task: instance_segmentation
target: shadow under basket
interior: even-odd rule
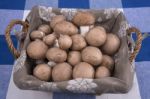
[[[28,15],[26,19],[26,21],[16,20],[12,20],[6,29],[6,40],[11,51],[16,59],[14,66],[13,72],[13,76],[14,82],[20,89],[29,90],[49,91],[56,92],[61,92],[86,93],[96,94],[109,93],[126,93],[131,89],[133,81],[134,73],[134,60],[136,56],[140,49],[142,41],[142,35],[140,31],[136,28],[134,27],[129,27],[129,25],[123,13],[118,9],[102,9],[98,10],[74,9],[62,9],[48,8],[41,6],[35,6]],[[98,26],[102,26],[106,29],[107,33],[113,33],[117,35],[120,39],[121,43],[120,47],[118,51],[114,56],[115,64],[114,72],[112,77],[106,77],[99,79],[91,79],[81,78],[73,79],[68,81],[56,82],[49,82],[41,81],[32,75],[33,66],[33,62],[28,57],[26,53],[26,48],[30,41],[29,35],[32,31],[37,29],[41,24],[47,24],[49,20],[50,21],[52,16],[62,14],[69,20],[74,16],[77,11],[88,11],[96,16],[96,24],[94,24]],[[10,37],[10,34],[12,27],[17,24],[21,24],[23,26],[21,34],[22,33],[24,33],[25,37],[26,38],[19,40],[21,50],[17,50],[14,46]],[[131,33],[136,33],[137,35],[137,41],[133,42]]]

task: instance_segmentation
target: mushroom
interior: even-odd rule
[[[105,43],[106,39],[106,32],[104,28],[99,26],[92,28],[85,36],[85,38],[87,42],[89,45],[98,47],[103,45]]]
[[[41,31],[36,30],[32,32],[31,32],[30,36],[31,40],[40,39],[42,39],[45,35],[45,33]]]
[[[72,44],[72,40],[70,36],[66,35],[60,35],[59,40],[58,38],[58,43],[60,48],[66,50],[70,48]]]
[[[81,53],[78,51],[70,51],[68,55],[68,60],[67,58],[68,63],[72,65],[73,66],[74,66],[79,63],[81,62]]]
[[[33,75],[39,79],[43,81],[49,81],[51,77],[51,67],[50,67],[46,64],[40,64],[36,66],[33,71]]]
[[[62,21],[65,21],[67,19],[62,15],[56,15],[58,16],[54,16],[51,21],[50,24],[51,27],[54,28],[56,24]]]
[[[81,35],[85,36],[84,35],[92,28],[90,27],[93,27],[94,22],[95,24],[95,18],[93,14],[89,12],[86,12],[80,11],[78,12],[77,12],[75,16],[74,15],[72,22],[73,20],[73,23],[80,27],[80,31]]]
[[[100,65],[100,64],[102,61],[102,54],[100,50],[101,49],[99,49],[96,47],[89,46],[85,48],[84,48],[81,53],[82,59],[83,61],[88,63],[94,66]]]
[[[76,65],[75,66],[73,70],[73,76],[74,80],[76,78],[94,78],[94,72],[95,72],[93,67],[89,64],[85,62],[81,62]]]
[[[57,23],[54,28],[54,32],[60,34],[69,35],[73,35],[78,33],[78,31],[77,27],[70,22],[64,21],[60,21],[62,22]]]
[[[51,33],[52,31],[51,27],[49,25],[45,24],[41,25],[38,27],[38,31],[39,30],[43,32],[47,35]]]
[[[111,59],[111,57],[107,55],[103,55],[102,58],[103,56],[102,61],[101,65],[103,66],[105,66],[111,71],[112,71],[114,67],[114,61],[112,57]]]
[[[38,39],[30,43],[29,44],[27,47],[27,54],[30,58],[35,59],[44,59],[45,57],[45,55],[48,49],[47,45],[43,42],[40,40]]]
[[[96,69],[95,77],[98,78],[109,77],[110,75],[110,71],[108,70],[109,69],[104,66],[101,66]]]
[[[46,44],[49,46],[53,45],[55,43],[56,37],[55,33],[51,33],[53,34],[49,34],[43,38],[43,40],[45,43]]]
[[[57,63],[60,63],[66,61],[67,57],[67,55],[66,51],[63,50],[59,48],[55,47],[53,48],[48,49],[47,54],[46,52],[46,57],[49,61],[53,61]]]
[[[72,40],[72,48],[71,46],[72,50],[82,50],[85,46],[86,48],[86,44],[87,45],[85,40],[84,37],[79,34],[74,34],[76,35],[71,36]]]
[[[52,77],[53,81],[60,82],[58,81],[63,81],[70,80],[72,75],[72,68],[68,63],[64,62],[65,63],[60,63],[54,66],[52,72]]]
[[[107,34],[107,36],[106,41],[102,47],[102,50],[105,54],[112,55],[116,53],[120,46],[120,39],[114,34],[111,33]]]

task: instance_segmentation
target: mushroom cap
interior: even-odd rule
[[[53,45],[54,44],[56,39],[56,35],[53,33],[54,34],[49,34],[43,38],[43,40],[45,43],[46,44],[49,46]]]
[[[81,53],[82,57],[82,59],[83,61],[88,63],[94,66],[100,65],[100,64],[102,61],[102,54],[100,50],[101,49],[99,49],[96,47],[89,46],[85,48],[84,48]]]
[[[87,42],[89,45],[98,47],[104,44],[106,40],[106,35],[107,37],[105,29],[102,27],[98,26],[96,27],[91,29],[85,36],[85,38]]]
[[[96,69],[95,77],[98,78],[109,77],[110,75],[110,71],[108,70],[109,69],[104,66],[101,66]]]
[[[67,58],[68,63],[72,65],[73,66],[74,66],[79,63],[81,62],[81,53],[78,51],[70,51],[68,55],[68,60]]]
[[[49,61],[53,61],[59,63],[66,61],[67,57],[67,55],[66,51],[63,50],[59,48],[55,47],[48,49],[47,54],[46,52],[46,57]]]
[[[42,39],[45,35],[45,33],[41,31],[36,30],[32,32],[31,32],[30,36],[31,40],[40,39]]]
[[[107,36],[106,41],[102,47],[102,50],[105,54],[112,55],[116,53],[120,46],[120,39],[114,34],[111,33],[107,34]]]
[[[72,75],[72,68],[68,63],[64,62],[65,63],[60,63],[54,66],[52,71],[52,75],[53,81],[58,81],[56,82],[60,81],[63,81],[70,80]]]
[[[39,30],[45,33],[46,35],[51,33],[52,31],[51,27],[50,26],[46,24],[43,24],[39,26],[38,29]]]
[[[60,21],[62,22],[57,23],[54,28],[54,32],[60,34],[69,35],[73,35],[78,33],[78,28],[70,22],[64,21]]]
[[[82,26],[91,25],[95,23],[95,18],[93,14],[89,12],[85,12],[81,11],[79,12],[77,12],[73,18],[73,20],[72,20],[74,24],[76,24],[78,26]]]
[[[115,62],[114,64],[114,61],[112,57],[111,59],[111,57],[107,55],[103,55],[103,57],[101,65],[107,67],[111,72],[113,70]]]
[[[35,59],[44,59],[45,57],[46,51],[47,53],[48,48],[46,44],[40,40],[36,39],[36,40],[30,43],[29,44],[27,47],[27,54],[30,58]]]
[[[83,36],[79,34],[74,34],[76,35],[71,36],[72,40],[72,48],[71,46],[72,50],[82,50],[85,46],[86,48],[86,44],[87,45],[85,40]]]
[[[66,20],[65,16],[61,15],[56,15],[58,16],[54,16],[50,22],[50,26],[53,28],[54,28],[56,24],[62,21],[65,21]]]
[[[70,36],[66,35],[60,35],[59,40],[58,38],[58,43],[60,48],[65,50],[70,48],[72,44],[72,40]]]
[[[40,64],[36,66],[33,71],[33,75],[39,79],[43,81],[49,81],[51,77],[51,67],[50,67],[46,64]]]
[[[94,76],[94,72],[95,72],[93,67],[89,64],[85,62],[81,62],[76,65],[75,66],[73,70],[73,78],[93,78]]]

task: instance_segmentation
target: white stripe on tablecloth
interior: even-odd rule
[[[139,93],[139,88],[137,80],[137,78],[136,73],[134,77],[133,85],[132,89],[126,94],[104,94],[100,96],[96,96],[96,99],[141,99],[140,92]]]
[[[89,0],[90,4],[90,8],[93,9],[106,8],[122,8],[122,1],[120,0]]]
[[[58,0],[26,0],[25,7],[25,9],[30,9],[31,10],[33,6],[40,5],[42,6],[53,7],[55,8],[58,7]]]
[[[141,8],[126,8],[122,9],[124,10],[124,13],[127,19],[132,26],[136,26],[138,28],[143,32],[150,32],[150,17],[149,19],[150,15],[150,7],[143,7]]]
[[[12,10],[8,9],[10,10],[6,9],[8,10],[4,9],[0,9],[0,25],[1,23],[0,28],[0,35],[4,35],[5,34],[5,30],[8,25],[9,24],[11,20],[16,19],[22,19],[24,11],[22,10]],[[12,35],[14,35],[14,31],[19,29],[19,27],[16,27],[12,29],[11,34]]]

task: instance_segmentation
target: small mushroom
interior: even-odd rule
[[[70,48],[72,44],[72,40],[70,36],[66,35],[60,35],[59,40],[58,38],[58,43],[60,48],[66,50]]]
[[[102,66],[106,66],[110,71],[112,71],[114,67],[114,61],[112,57],[111,59],[111,57],[107,55],[103,55],[102,63],[101,64]]]
[[[33,75],[39,79],[43,81],[49,81],[51,77],[51,67],[50,67],[46,64],[40,64],[36,66],[33,71]]]
[[[110,33],[106,35],[108,36],[107,37],[106,41],[102,47],[102,50],[105,54],[112,55],[116,53],[120,46],[120,40],[115,34]]]
[[[76,65],[75,66],[73,70],[73,76],[74,80],[76,78],[94,78],[94,74],[95,72],[93,67],[89,64],[85,62],[81,62]]]
[[[45,55],[48,49],[47,45],[42,41],[38,39],[30,43],[29,44],[27,47],[27,54],[30,58],[35,59],[44,59],[45,57]]]
[[[41,31],[36,30],[32,32],[31,32],[30,36],[31,40],[40,39],[42,39],[45,35],[45,33]]]
[[[56,39],[56,35],[53,33],[54,34],[49,34],[43,38],[43,40],[45,43],[46,44],[49,46],[53,45],[54,44]]]
[[[72,48],[71,46],[72,50],[82,50],[85,46],[86,48],[86,44],[87,45],[85,40],[84,37],[79,34],[74,34],[76,35],[71,36],[72,40]]]
[[[54,28],[56,24],[62,21],[65,21],[67,19],[62,15],[56,15],[58,16],[54,16],[51,21],[50,24],[51,27]]]
[[[106,39],[106,32],[104,28],[99,26],[92,28],[85,36],[85,38],[87,42],[89,45],[98,47],[103,45],[105,43]]]
[[[96,47],[89,46],[85,48],[84,48],[81,53],[82,57],[82,59],[83,61],[88,63],[94,66],[100,65],[100,64],[102,61],[102,54],[100,50],[101,49],[99,49]]]
[[[66,61],[67,57],[67,55],[66,51],[63,50],[59,48],[55,47],[48,49],[47,54],[46,52],[46,57],[49,61],[53,61],[57,63],[60,63]]]
[[[68,55],[68,60],[67,58],[68,63],[72,65],[73,66],[74,66],[81,62],[81,53],[78,51],[70,51]]]
[[[58,81],[63,81],[70,80],[72,75],[72,68],[69,64],[64,62],[65,63],[60,63],[54,66],[52,71],[52,75],[53,81],[60,82]]]
[[[109,77],[110,75],[110,71],[108,70],[109,69],[104,66],[101,66],[96,69],[95,77],[98,78]]]
[[[77,27],[70,22],[64,21],[60,21],[62,22],[57,23],[54,28],[54,32],[59,34],[68,35],[73,35],[78,33],[78,31]]]
[[[52,31],[51,27],[49,25],[45,24],[41,25],[40,25],[38,29],[39,30],[43,32],[47,35],[51,33]]]

